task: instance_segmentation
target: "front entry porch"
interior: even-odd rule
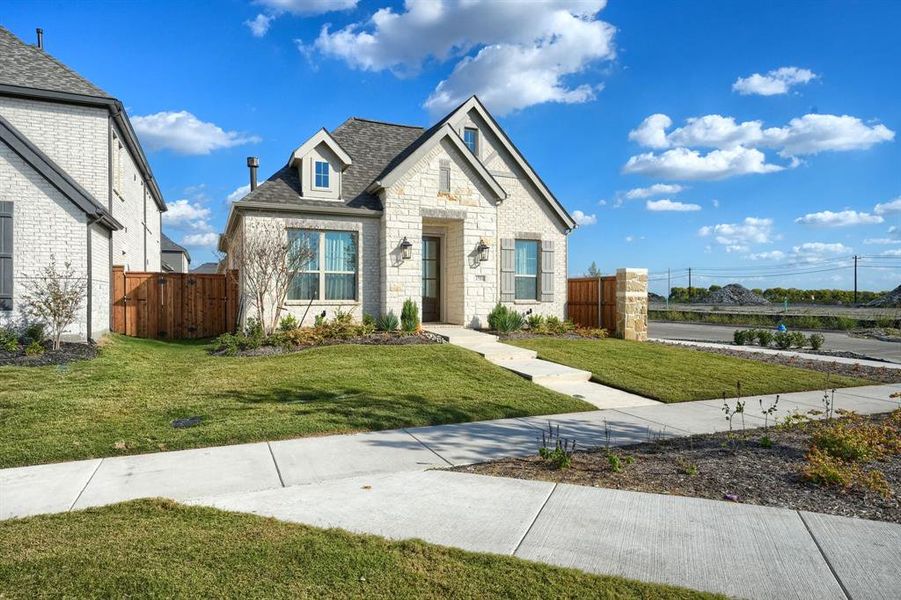
[[[420,303],[423,323],[447,323],[460,325],[464,323],[464,303],[465,295],[464,272],[466,258],[463,251],[463,240],[464,232],[463,221],[438,219],[424,219],[422,228],[421,291]]]

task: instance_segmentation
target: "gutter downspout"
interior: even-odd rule
[[[97,216],[87,220],[86,233],[87,231],[86,248],[87,284],[86,297],[86,338],[89,342],[94,341],[92,336],[93,332],[93,320],[92,316],[93,302],[93,281],[92,248],[92,229],[94,224],[101,220],[102,216]]]

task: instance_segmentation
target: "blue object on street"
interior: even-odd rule
[[[781,323],[776,327],[777,331],[781,332],[785,332],[787,331],[787,327],[783,324]]]

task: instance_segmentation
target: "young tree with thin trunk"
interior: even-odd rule
[[[49,264],[42,269],[40,276],[25,283],[26,291],[23,304],[23,311],[27,318],[43,323],[50,329],[53,350],[59,350],[62,333],[74,322],[86,296],[88,282],[86,278],[77,273],[70,262],[64,262],[62,271],[57,270],[56,258],[52,255]]]
[[[298,241],[290,242],[286,230],[281,221],[257,222],[244,227],[243,231],[228,240],[227,250],[232,260],[231,268],[237,268],[243,284],[243,292],[256,311],[256,316],[266,333],[270,334],[275,330],[294,276],[308,266],[314,255],[314,249]]]

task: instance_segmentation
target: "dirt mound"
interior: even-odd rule
[[[900,285],[885,295],[866,304],[867,307],[890,308],[901,308],[901,285]]]
[[[742,306],[749,305],[764,305],[769,304],[769,301],[749,290],[740,284],[732,283],[712,292],[704,299],[705,303]]]

